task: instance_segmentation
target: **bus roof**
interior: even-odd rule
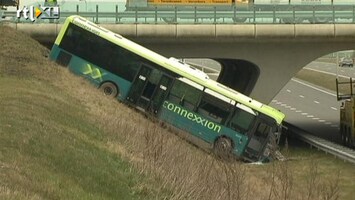
[[[58,46],[60,42],[64,35],[64,32],[69,24],[72,23],[77,25],[95,34],[129,50],[145,58],[174,72],[199,84],[203,86],[219,93],[235,101],[253,109],[270,117],[274,119],[280,125],[285,117],[283,113],[267,105],[261,103],[249,97],[215,81],[210,79],[205,73],[188,65],[188,64],[179,62],[179,60],[172,58],[167,58],[150,50],[119,35],[97,25],[77,15],[74,15],[67,18],[55,42]]]

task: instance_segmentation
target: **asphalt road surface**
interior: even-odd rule
[[[335,92],[326,89],[295,78],[292,78],[272,101],[270,105],[280,110],[286,114],[286,121],[315,135],[336,142],[340,142],[339,131],[339,112],[340,102],[337,101]],[[336,75],[337,71],[335,64],[318,62],[313,62],[305,67],[306,68],[311,69],[320,73],[326,73]],[[352,68],[339,68],[338,73],[342,75],[351,75],[355,77],[355,70]]]

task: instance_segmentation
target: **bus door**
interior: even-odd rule
[[[128,101],[136,106],[137,108],[145,111],[149,109],[149,111],[156,113],[163,102],[171,85],[173,79],[165,75],[159,70],[151,68],[144,64],[142,64],[141,68],[132,84],[131,89],[127,98]]]
[[[144,102],[149,102],[150,99],[148,95],[148,97],[143,96],[143,92],[147,86],[148,80],[153,69],[144,64],[142,64],[140,69],[133,82],[131,88],[127,97],[128,102],[135,105],[139,107],[142,107],[145,111],[146,107],[144,105],[140,105],[140,104],[144,104]]]
[[[164,74],[161,77],[161,78],[154,94],[152,100],[150,107],[150,111],[156,114],[158,113],[159,109],[162,105],[172,85],[173,79],[173,78]]]
[[[252,131],[251,135],[250,133],[250,139],[247,148],[247,152],[251,153],[252,155],[257,156],[261,155],[264,148],[269,139],[269,136],[272,131],[272,127],[270,126],[266,123],[262,121],[259,121],[257,126],[256,127],[255,131]]]

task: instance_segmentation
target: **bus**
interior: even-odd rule
[[[50,58],[59,64],[66,67],[75,74],[85,77],[100,89],[104,95],[111,96],[168,124],[187,133],[205,144],[218,155],[223,156],[228,155],[248,161],[260,161],[270,158],[272,150],[278,144],[274,144],[280,136],[282,123],[285,115],[272,107],[263,104],[209,78],[207,74],[175,58],[167,58],[104,28],[84,18],[75,15],[67,18],[58,34],[50,53]]]

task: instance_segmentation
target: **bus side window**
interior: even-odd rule
[[[242,134],[246,134],[246,132],[250,129],[253,124],[253,123],[255,120],[256,116],[252,114],[237,107],[234,113],[228,124],[228,127]]]
[[[175,80],[169,95],[169,100],[175,104],[179,104],[186,108],[190,110],[194,110],[197,105],[201,95],[202,91],[187,84],[181,81],[177,80]]]
[[[231,110],[231,104],[228,103],[209,94],[205,93],[204,93],[198,108],[198,113],[207,118],[218,123],[224,123],[229,115],[229,114]]]

